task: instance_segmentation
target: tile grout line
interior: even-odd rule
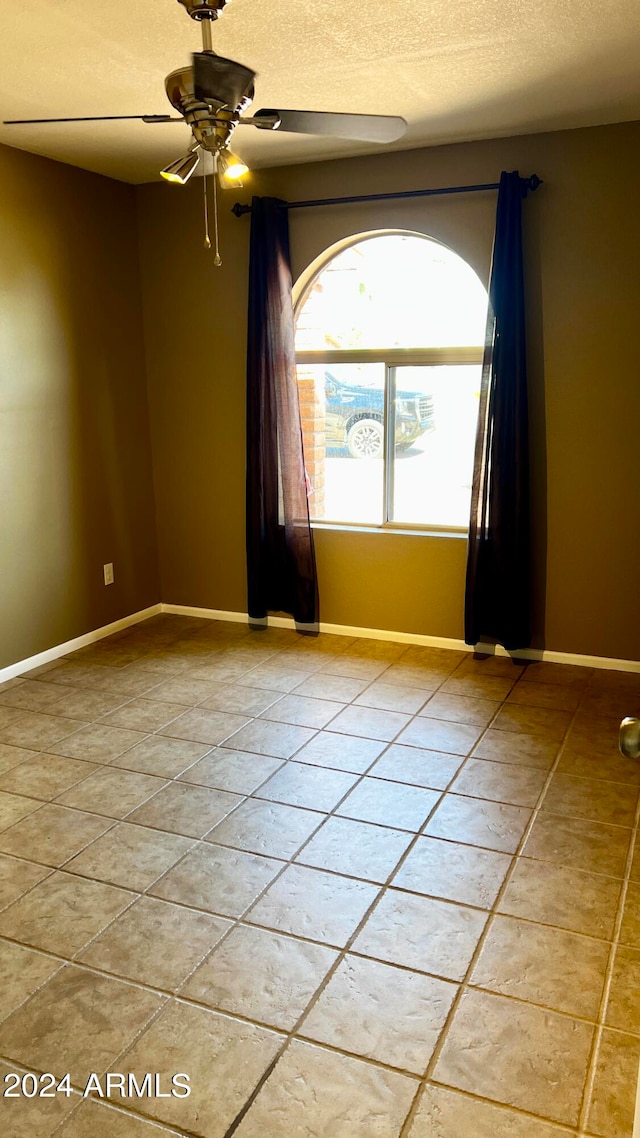
[[[637,803],[633,828],[625,866],[625,873],[620,894],[604,984],[599,1007],[597,1024],[590,1055],[579,1120],[579,1130],[581,1136],[586,1132],[593,1099],[602,1038],[606,1024],[606,1017],[613,978],[614,967],[620,942],[620,934],[625,912],[625,908],[635,849],[638,838],[638,828],[640,824],[640,798]],[[639,1088],[635,1087],[636,1095]]]
[[[344,797],[347,797],[360,783],[368,774],[371,769],[382,755],[386,750],[389,746],[393,744],[393,740],[390,740],[387,744],[387,748],[384,749],[380,756],[377,757],[369,767],[367,767],[365,771],[360,774],[360,776],[353,785],[349,789],[346,793],[345,795],[336,806],[334,806],[333,810],[327,814],[321,823],[319,823],[318,828],[311,834],[307,840],[300,848],[297,853],[293,854],[289,861],[284,863],[284,865],[281,871],[282,873],[286,869],[288,865],[297,864],[293,859],[298,857],[300,853],[305,847],[308,842],[311,841],[315,833],[317,833],[317,829],[319,829],[324,823],[327,819],[329,817],[330,817],[339,806],[340,802],[344,801]],[[471,758],[470,754],[468,754],[458,769],[450,782],[447,786],[445,791],[440,791],[438,792],[440,797],[439,797],[438,801],[434,804],[434,806],[431,811],[429,816],[430,818],[431,814],[437,807],[442,798],[442,794],[448,792],[450,789],[452,783],[460,772],[464,767],[467,761]],[[378,897],[374,903],[375,904],[377,904],[381,896],[386,890],[389,886],[390,878],[393,877],[398,870],[400,862],[395,868],[391,873],[384,884],[383,884],[382,888],[379,892]],[[408,856],[409,851],[413,848],[419,836],[421,836],[421,832],[423,828],[427,825],[429,819],[427,817],[427,819],[423,824],[420,831],[417,832],[414,837],[408,848],[403,856]],[[249,798],[255,795],[255,791],[260,789],[264,784],[265,782],[269,781],[269,779],[277,772],[272,772],[262,783],[258,784],[258,786],[252,791],[250,795],[243,797],[242,801],[246,801]],[[386,667],[380,675],[372,679],[369,686],[373,683],[383,680],[384,674],[384,673],[390,665],[391,663],[398,662],[396,661],[390,661],[387,665]],[[296,757],[299,753],[300,748],[298,751],[293,753],[293,754],[290,758],[283,760],[282,759],[281,766],[277,768],[280,770],[286,765],[287,762],[294,761]],[[188,851],[187,850],[183,856],[184,857],[186,857],[188,852],[191,852],[192,849],[196,848],[196,847],[199,843],[200,845],[204,844],[204,838],[200,838],[202,839],[195,839],[194,841],[194,845],[192,846],[190,851]],[[451,679],[453,675],[454,675],[458,665],[457,664],[452,673],[448,674],[442,681],[440,686],[442,686],[442,684],[446,683],[448,679]],[[248,908],[244,913],[248,913],[253,906],[254,905],[258,903],[256,902],[260,899],[258,897]],[[295,692],[295,688],[293,692],[285,693],[281,693],[281,694],[280,698],[284,698],[289,694],[294,694]],[[329,723],[324,726],[325,727],[318,730],[324,730],[322,729],[329,730],[330,728],[330,723]],[[554,771],[550,771],[548,776],[547,781],[545,784],[545,789],[551,775]],[[124,819],[116,819],[114,824],[118,824],[120,822],[126,820]],[[236,920],[236,925],[242,922],[243,918],[241,917]],[[263,890],[263,894],[274,882],[273,881],[268,884],[270,885],[265,887],[265,890]],[[418,713],[416,712],[411,716],[409,721],[411,721],[411,719],[416,717]],[[186,767],[184,772],[180,772],[182,775],[186,771],[192,768],[190,767]],[[147,890],[151,888],[154,883],[152,883],[146,887]],[[133,699],[138,698],[144,698],[144,695],[141,696],[143,697],[137,696],[132,697]],[[501,706],[502,704],[503,706],[506,701],[506,697],[501,702]],[[191,766],[196,765],[194,764],[201,760],[194,760],[194,763],[191,764]],[[255,719],[253,720],[261,718],[259,716],[255,716],[251,718]],[[179,864],[182,859],[183,858],[179,858],[177,863],[173,863],[175,864]],[[316,674],[321,672],[321,668],[316,670]],[[167,871],[163,871],[163,873],[159,875],[160,877],[164,876],[164,872],[169,872]],[[209,837],[212,833],[212,831],[209,831],[207,835]],[[515,858],[512,855],[512,863],[515,862]],[[177,776],[171,781],[178,781]],[[220,746],[218,745],[213,744],[212,751],[216,746]],[[353,697],[351,703],[353,703],[353,701],[358,697]],[[428,699],[431,699],[432,695],[436,693],[431,693],[431,694]],[[507,876],[507,880],[510,875],[511,871],[511,868],[508,875]],[[556,759],[556,764],[554,764],[554,770],[557,763],[558,759]],[[111,831],[109,830],[113,827],[110,827],[105,833]],[[132,812],[136,810],[137,808],[138,807],[134,807]],[[307,1013],[310,1009],[309,1007],[306,1012],[303,1014],[307,1014]],[[234,1014],[232,1013],[227,1013],[223,1012],[222,1014]],[[324,871],[327,872],[331,872],[333,871],[327,870]],[[227,815],[228,818],[232,812],[233,814],[232,810],[229,815]],[[165,833],[169,831],[159,831]],[[423,704],[422,707],[426,706],[426,704]],[[345,948],[344,953],[348,950]],[[275,655],[277,656],[278,654],[276,651]],[[110,765],[108,764],[104,764],[104,766]],[[182,982],[186,984],[186,980]],[[286,652],[286,649],[281,650]],[[427,699],[426,703],[430,702]],[[251,751],[246,753],[251,754]],[[99,840],[99,838],[98,839],[94,839],[95,841]],[[199,964],[195,967],[199,967],[200,965]],[[256,665],[257,668],[260,665]],[[311,673],[312,676],[315,673]],[[403,728],[399,729],[403,731]],[[477,746],[477,742],[476,744],[473,746]],[[149,799],[145,800],[149,802]],[[238,803],[238,807],[240,804],[242,803]],[[215,829],[215,825],[214,827],[211,829]],[[277,876],[276,878],[273,880],[277,880]],[[491,914],[489,914],[489,917],[491,917]],[[155,794],[154,795],[151,797],[155,797]],[[281,934],[284,935],[289,935],[287,934]],[[289,805],[285,803],[284,805]],[[71,856],[76,856],[75,854]],[[61,867],[63,866],[59,867],[57,868],[63,868]],[[312,697],[307,697],[310,698],[314,698]],[[390,781],[394,781],[392,780],[387,780]],[[200,785],[198,784],[193,784],[196,785]],[[154,793],[159,793],[160,792],[156,792]],[[269,800],[264,800],[267,801],[271,801]],[[91,844],[93,843],[89,843],[89,845]],[[315,868],[319,868],[321,867],[317,867]],[[506,886],[506,882],[505,880],[505,884]],[[379,883],[375,883],[373,884],[377,884]],[[278,932],[281,930],[277,930]],[[353,935],[357,935],[357,933]],[[304,746],[305,744],[301,745]],[[173,865],[172,867],[169,868],[173,868]],[[159,880],[159,877],[158,879],[155,880]],[[346,648],[345,651],[347,650]],[[300,681],[303,682],[305,681]],[[437,688],[436,691],[438,690]],[[189,709],[184,709],[187,710]],[[317,731],[316,734],[318,733]],[[380,780],[383,781],[385,780]],[[125,818],[127,817],[126,815]],[[217,822],[216,825],[218,824]],[[374,824],[376,823],[371,823]],[[447,839],[442,839],[445,840]],[[207,843],[210,844],[212,843]],[[402,858],[401,861],[403,860]],[[65,864],[67,863],[62,863]],[[341,875],[344,876],[346,875]],[[103,931],[105,930],[100,930]],[[90,943],[92,942],[87,942]],[[81,951],[83,950],[78,950]]]
[[[517,847],[509,867],[489,913],[484,927],[441,1031],[423,1078],[423,1083],[418,1092],[399,1134],[399,1138],[410,1138],[410,1130],[427,1085],[437,1065],[454,1018],[463,996],[468,989],[470,980],[502,900],[540,810],[553,776],[556,771],[577,712],[576,708],[561,741],[554,762],[548,771],[546,779]]]

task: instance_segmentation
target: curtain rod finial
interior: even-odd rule
[[[533,192],[544,182],[535,173],[529,177],[521,179],[523,185],[524,197],[529,190]]]
[[[243,204],[237,201],[232,208],[231,211],[236,217],[240,217],[246,214],[251,212],[251,206],[247,204]]]

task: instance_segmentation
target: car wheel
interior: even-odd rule
[[[350,455],[355,458],[377,458],[382,456],[384,444],[382,424],[375,419],[362,419],[356,421],[347,432],[347,445]]]

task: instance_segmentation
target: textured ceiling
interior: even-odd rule
[[[258,74],[255,106],[400,114],[410,123],[407,134],[393,149],[640,119],[640,5],[637,0],[472,0],[314,0],[233,0],[213,28],[214,50],[252,67]],[[0,49],[0,116],[4,118],[163,113],[171,111],[164,92],[164,75],[189,62],[190,52],[201,48],[199,27],[175,0],[113,0],[81,4],[69,0],[4,0]],[[186,149],[191,134],[184,125],[132,123],[0,127],[1,142],[131,182],[155,180],[159,169]],[[268,134],[247,126],[237,129],[233,145],[254,167],[374,152],[376,146],[300,136]]]

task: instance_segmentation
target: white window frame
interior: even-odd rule
[[[483,346],[468,346],[421,348],[310,350],[296,352],[296,364],[318,366],[336,364],[382,363],[385,367],[383,481],[384,488],[383,523],[359,522],[344,522],[319,519],[310,521],[313,528],[348,530],[356,529],[365,531],[467,536],[468,526],[443,525],[395,522],[388,520],[393,500],[393,486],[395,442],[394,402],[395,374],[396,368],[407,366],[481,365],[483,361]]]

